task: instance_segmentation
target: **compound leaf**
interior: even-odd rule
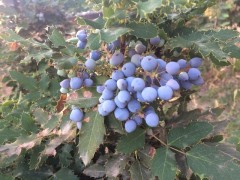
[[[93,111],[86,113],[85,117],[81,131],[79,138],[79,145],[78,145],[80,156],[82,159],[85,165],[89,163],[93,157],[97,149],[102,142],[103,144],[103,138],[105,134],[104,118],[98,113],[96,109],[93,110]]]
[[[117,145],[117,150],[118,152],[127,153],[132,153],[133,151],[138,149],[144,146],[145,142],[145,131],[142,129],[138,128],[138,129],[131,133],[121,137]]]
[[[174,153],[167,148],[165,147],[164,147],[157,149],[157,150],[152,162],[151,169],[154,176],[158,176],[158,178],[162,180],[166,180],[175,179],[177,167],[174,155]]]
[[[65,180],[67,176],[67,178],[69,180],[78,180],[79,178],[75,175],[73,174],[75,173],[71,172],[73,171],[67,168],[62,168],[58,171],[57,172],[57,173],[53,175],[53,178],[57,180]]]
[[[139,38],[143,38],[147,39],[151,38],[156,37],[158,33],[157,28],[154,24],[150,23],[139,23],[134,22],[130,23],[126,26],[132,30],[130,33],[130,34],[135,36]]]
[[[239,179],[240,173],[240,166],[233,162],[233,158],[218,149],[218,147],[208,146],[205,144],[199,144],[194,147],[189,151],[186,153],[188,164],[193,171],[195,173],[202,177],[210,178],[212,180],[222,180],[229,179],[233,180],[235,179]]]
[[[58,30],[54,29],[52,32],[52,34],[48,37],[51,42],[52,42],[55,47],[64,46],[68,45],[67,44],[63,36]]]
[[[15,71],[10,71],[10,75],[12,78],[12,79],[16,80],[19,84],[23,86],[23,88],[28,90],[33,91],[37,89],[36,86],[37,88],[36,80],[33,78],[25,75],[19,72]]]
[[[160,8],[162,5],[162,0],[150,0],[142,2],[140,1],[137,3],[138,15],[140,15],[140,18],[142,18],[146,17],[146,14],[152,13],[157,9],[155,8]]]
[[[212,125],[206,122],[193,122],[195,123],[190,123],[189,125],[185,127],[181,127],[175,128],[170,130],[168,137],[168,145],[175,146],[179,148],[185,148],[189,146],[197,143],[203,138],[207,136],[213,129]]]
[[[150,169],[148,169],[142,165],[140,161],[136,160],[131,166],[130,169],[131,179],[134,180],[144,180],[148,179],[149,180],[151,177],[151,172],[148,170]]]
[[[119,37],[131,31],[131,29],[124,27],[113,27],[115,28],[110,28],[103,30],[100,31],[101,40],[105,42],[110,43],[118,39],[118,37]]]

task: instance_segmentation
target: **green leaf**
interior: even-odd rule
[[[48,87],[49,87],[50,79],[48,75],[44,73],[42,75],[41,73],[41,78],[39,82],[39,87],[41,91],[47,91]]]
[[[63,36],[58,30],[54,29],[51,34],[51,35],[48,36],[49,40],[53,43],[54,47],[64,46],[68,45],[67,44]]]
[[[203,178],[204,177],[209,178],[213,180],[221,180],[230,179],[232,180],[239,179],[240,173],[240,169],[239,165],[235,164],[232,157],[219,150],[217,147],[208,146],[204,144],[199,144],[194,147],[189,151],[186,153],[188,164],[195,174],[197,174],[201,177]]]
[[[0,179],[3,180],[14,180],[15,178],[13,176],[4,174],[0,174]]]
[[[148,168],[150,168],[152,162],[152,158],[149,153],[150,152],[151,152],[153,147],[149,146],[145,146],[144,149],[142,149],[138,151],[138,155],[139,159],[144,166]]]
[[[84,169],[83,173],[88,176],[96,178],[100,178],[102,177],[106,174],[105,169],[103,165],[96,164],[92,164],[94,165],[91,165]]]
[[[75,92],[70,95],[67,101],[68,104],[75,105],[81,108],[89,108],[94,106],[98,104],[99,100],[100,94],[97,92],[95,87],[91,87],[86,89],[81,89]]]
[[[112,7],[105,7],[104,5],[103,10],[103,17],[108,19],[112,16],[114,15],[114,11]]]
[[[62,166],[63,167],[67,167],[73,162],[73,158],[71,154],[71,152],[73,148],[71,144],[64,144],[64,145],[61,149],[61,150],[58,154],[60,163]]]
[[[158,7],[159,9],[162,5],[162,0],[147,0],[149,1],[140,2],[142,1],[137,2],[137,5],[138,15],[140,15],[140,18],[144,18],[148,15],[146,14],[153,13]]]
[[[105,23],[105,22],[102,17],[100,17],[95,20],[90,20],[79,17],[77,19],[78,24],[83,25],[88,25],[95,29],[102,29],[104,27]]]
[[[52,51],[54,50],[47,50],[49,49],[45,50],[41,49],[40,53],[39,50],[39,49],[33,49],[27,53],[30,53],[27,55],[26,56],[22,61],[21,59],[21,63],[25,63],[27,64],[31,62],[32,60],[32,58],[36,60],[38,62],[39,62],[43,59],[50,59],[52,56],[54,52]]]
[[[222,41],[226,41],[228,40],[239,36],[239,33],[236,31],[229,29],[221,29],[221,30],[215,33],[214,34],[213,36],[217,39],[221,40]]]
[[[53,178],[57,180],[66,180],[66,176],[68,180],[78,180],[79,178],[75,175],[73,174],[75,173],[71,172],[73,171],[67,168],[62,168],[58,171],[57,172],[57,173],[53,175]]]
[[[104,118],[96,111],[98,110],[93,110],[93,111],[86,113],[85,117],[81,131],[79,138],[79,145],[78,145],[80,156],[82,159],[85,165],[89,163],[93,157],[100,144],[103,143],[103,138],[105,134]]]
[[[101,44],[100,38],[100,34],[98,33],[91,33],[88,37],[87,47],[88,47],[92,50],[96,50],[100,48]]]
[[[35,123],[35,122],[32,117],[28,114],[27,113],[23,113],[21,119],[21,125],[24,130],[29,133],[31,132],[36,133],[38,130],[39,129]]]
[[[119,154],[115,154],[117,155],[113,155],[110,159],[109,157],[108,160],[105,165],[105,170],[107,178],[108,177],[115,177],[115,178],[120,174],[122,174],[123,168],[124,170],[127,163],[128,163],[127,158],[127,156]]]
[[[103,30],[100,31],[101,40],[105,42],[110,43],[118,39],[118,37],[119,37],[131,31],[131,29],[124,27],[112,27],[114,28],[110,28]]]
[[[20,134],[19,135],[19,131],[15,130],[16,129],[4,127],[3,129],[0,129],[0,144],[2,144],[7,141],[11,141],[16,139]]]
[[[136,150],[144,146],[145,142],[145,130],[139,128],[133,132],[121,137],[117,144],[117,150],[118,152],[127,153],[131,153]]]
[[[151,168],[153,176],[158,176],[159,179],[164,180],[171,180],[175,179],[177,167],[174,155],[174,153],[167,148],[166,147],[162,147],[158,149],[157,150],[153,159]]]
[[[39,109],[35,109],[33,113],[34,116],[36,121],[42,126],[47,123],[49,119],[48,115],[47,111],[46,113],[43,109],[37,108]]]
[[[148,170],[150,169],[148,169],[142,165],[140,161],[136,160],[131,166],[130,168],[131,180],[149,180],[151,177],[151,172]]]
[[[23,74],[19,72],[15,71],[11,71],[9,72],[12,79],[16,80],[19,84],[23,86],[23,88],[31,91],[36,91],[37,89],[36,80],[34,78],[26,76]]]
[[[229,64],[226,59],[228,55],[228,54],[223,51],[224,47],[226,46],[225,42],[222,42],[222,40],[227,38],[227,36],[223,37],[220,34],[220,32],[210,31],[196,31],[198,32],[194,32],[173,38],[168,42],[168,47],[172,49],[173,48],[179,47],[192,49],[200,53],[205,58],[209,57],[215,64],[220,65],[225,65]],[[221,39],[216,39],[218,38],[223,38]]]
[[[234,57],[235,58],[240,59],[240,47],[237,46],[232,44],[230,44],[226,45],[223,49],[223,51],[227,53],[230,57]]]
[[[47,159],[47,156],[44,156],[41,154],[44,149],[44,144],[40,144],[42,145],[36,146],[32,149],[29,151],[30,155],[29,164],[29,170],[38,169],[42,163],[43,164]]]
[[[132,31],[131,30],[130,34],[136,36],[138,38],[142,38],[147,39],[155,37],[158,35],[157,27],[154,24],[150,23],[139,23],[133,22],[128,24],[127,23],[127,27],[131,29]]]
[[[61,69],[70,69],[77,64],[78,60],[76,57],[67,57],[69,58],[65,57],[61,57],[63,58],[59,58],[57,62],[57,66]]]
[[[8,28],[6,32],[1,34],[0,37],[1,38],[5,40],[5,41],[12,42],[17,42],[24,46],[29,47],[39,47],[45,49],[49,49],[49,48],[46,44],[37,42],[37,41],[30,39],[26,39],[22,37],[17,34],[12,30]]]
[[[213,129],[212,125],[206,122],[193,122],[195,123],[191,123],[186,127],[182,127],[171,129],[168,135],[168,145],[173,146],[175,146],[182,149],[194,144],[198,143],[201,139],[207,136]]]

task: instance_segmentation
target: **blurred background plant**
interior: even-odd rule
[[[62,60],[68,55],[79,53],[73,50],[74,42],[67,47],[68,53],[60,47],[54,47],[54,43],[49,40],[54,34],[50,27],[54,26],[62,33],[65,39],[70,39],[75,36],[76,31],[82,27],[76,24],[76,17],[81,16],[88,10],[89,5],[92,5],[94,10],[99,11],[98,7],[94,5],[92,1],[76,0],[2,0],[0,3],[0,14],[1,34],[8,29],[14,30],[8,32],[19,42],[10,42],[4,43],[2,37],[0,40],[0,100],[1,104],[0,109],[1,116],[0,127],[0,141],[1,143],[14,141],[19,135],[30,135],[29,132],[34,133],[41,137],[39,141],[33,136],[33,143],[37,146],[28,153],[22,152],[21,158],[15,158],[9,159],[9,162],[1,161],[0,166],[9,168],[2,168],[1,171],[7,174],[13,170],[14,177],[18,177],[24,179],[31,179],[32,175],[38,175],[39,179],[49,177],[58,179],[67,174],[74,180],[74,174],[66,167],[70,167],[76,172],[82,173],[83,168],[83,164],[76,156],[73,143],[64,143],[72,141],[75,134],[75,129],[68,130],[70,135],[54,131],[46,131],[47,127],[54,127],[59,125],[61,130],[69,128],[67,123],[68,117],[63,115],[58,114],[56,109],[61,107],[65,97],[60,95],[59,90],[59,82],[61,79],[56,74],[54,59]],[[217,121],[226,120],[231,121],[227,129],[224,133],[224,141],[234,143],[240,151],[240,107],[238,106],[240,102],[240,61],[233,58],[229,58],[230,66],[221,67],[211,63],[208,59],[204,59],[203,74],[206,83],[200,88],[198,92],[192,95],[192,100],[189,105],[189,110],[196,108],[207,109],[210,111],[215,107],[223,107],[224,111],[221,115],[217,117]],[[215,5],[206,9],[203,16],[196,16],[186,23],[188,26],[203,30],[224,28],[236,30],[240,32],[240,1],[236,0],[217,1]],[[52,124],[41,121],[42,116],[50,119]],[[17,167],[13,165],[9,167],[12,162],[15,164],[22,164],[22,166]],[[56,165],[53,169],[47,170],[50,164]],[[7,178],[11,178],[6,175],[0,175],[0,179]],[[57,146],[56,151],[46,148]],[[56,112],[49,117],[48,111]],[[57,154],[54,158],[46,155]],[[36,126],[32,121],[36,121],[40,124]],[[25,146],[31,148],[32,144],[25,144]],[[57,143],[55,144],[51,140],[52,136]],[[11,124],[16,124],[15,128],[12,128]],[[83,179],[89,177],[82,174]],[[8,132],[12,136],[5,136]],[[45,144],[38,144],[42,140]],[[29,115],[25,112],[33,112]],[[4,36],[5,40],[9,37]],[[57,147],[60,142],[61,146]],[[29,123],[24,120],[27,119]],[[21,124],[23,127],[19,128]]]

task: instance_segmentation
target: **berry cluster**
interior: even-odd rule
[[[123,46],[128,46],[128,56],[130,57],[130,61],[126,60],[123,53],[118,50],[122,45],[119,39],[111,43],[107,44],[106,48],[112,55],[109,61],[113,68],[113,71],[110,79],[106,80],[104,84],[100,86],[97,86],[97,92],[102,94],[99,99],[98,111],[101,116],[106,116],[113,112],[116,119],[125,123],[124,125],[126,132],[130,133],[134,131],[138,126],[142,124],[144,120],[149,127],[156,127],[159,123],[159,117],[155,110],[150,104],[156,101],[167,101],[173,98],[176,93],[175,92],[181,89],[189,90],[194,85],[202,85],[204,82],[201,76],[201,73],[198,68],[202,63],[202,59],[198,57],[193,58],[188,61],[181,59],[175,62],[176,61],[167,62],[162,59],[157,58],[155,55],[145,55],[148,48],[141,41],[127,43]],[[76,90],[84,86],[89,87],[93,85],[93,81],[92,80],[87,72],[93,72],[97,65],[97,61],[101,58],[101,52],[97,50],[90,51],[89,57],[84,64],[84,69],[81,63],[81,72],[78,72],[77,75],[70,75],[69,79],[64,79],[60,84],[62,93],[67,93],[69,89]],[[70,115],[70,119],[77,123],[78,128],[80,129],[84,114],[82,110],[73,106]],[[81,49],[85,49],[87,42],[87,32],[84,30],[79,30],[76,35],[78,39],[77,47]],[[162,47],[165,41],[157,36],[149,40],[149,45],[152,47]],[[60,69],[57,74],[65,74]]]
[[[86,47],[87,41],[87,32],[85,30],[81,30],[77,32],[76,36],[78,39],[77,47],[81,49],[84,49]]]
[[[81,88],[82,87],[91,87],[93,85],[93,81],[90,77],[90,75],[86,72],[79,72],[77,77],[73,77],[66,79],[64,79],[64,80],[60,82],[61,89],[60,90],[61,93],[68,93],[69,91],[69,89],[76,90]]]
[[[174,91],[178,91],[181,87],[184,89],[190,89],[192,85],[200,85],[204,83],[198,68],[202,63],[202,59],[197,57],[193,58],[188,62],[185,60],[181,59],[176,62],[166,62],[162,59],[158,59],[153,56],[142,56],[141,54],[146,50],[143,44],[136,44],[135,50],[140,54],[134,54],[131,58],[131,62],[127,62],[122,65],[121,69],[114,70],[112,77],[105,82],[103,86],[98,86],[97,91],[102,94],[99,100],[100,103],[98,107],[98,111],[102,116],[106,116],[113,112],[115,118],[121,121],[125,121],[125,129],[128,133],[134,131],[138,125],[142,124],[142,117],[144,117],[146,124],[151,127],[156,127],[159,123],[159,118],[154,110],[155,109],[148,105],[158,99],[167,101],[173,98],[174,94]],[[120,52],[116,51],[112,56],[109,63],[116,68],[124,62],[124,55]]]

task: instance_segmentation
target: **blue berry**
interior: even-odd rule
[[[96,60],[95,61],[100,59],[101,57],[101,52],[97,50],[94,50],[90,52],[90,59]]]
[[[181,87],[187,90],[191,89],[192,85],[192,83],[188,81],[180,81],[180,83]]]
[[[109,113],[115,110],[116,106],[115,102],[112,100],[107,100],[102,103],[102,107],[103,111],[105,111]]]
[[[102,93],[104,91],[105,87],[106,86],[97,86],[97,89],[96,89],[98,93]]]
[[[156,68],[158,64],[157,60],[153,57],[151,56],[147,56],[143,58],[141,62],[141,66],[144,70],[145,71],[151,72],[156,69]]]
[[[141,54],[146,51],[146,46],[140,43],[135,46],[135,51],[139,54]]]
[[[102,105],[103,104],[99,104],[98,107],[98,111],[101,116],[107,116],[109,113],[103,110]]]
[[[128,119],[129,117],[129,111],[125,108],[116,108],[114,112],[114,114],[115,118],[121,121],[124,121]]]
[[[134,99],[130,101],[129,100],[128,107],[129,111],[133,113],[135,113],[139,111],[141,107],[140,103],[138,103],[140,102]]]
[[[118,100],[123,103],[126,103],[130,101],[131,97],[130,93],[128,91],[124,90],[123,90],[119,92],[118,95]]]
[[[135,64],[136,67],[140,67],[141,65],[141,61],[143,57],[141,55],[137,54],[133,55],[131,58],[131,62]]]
[[[130,77],[131,76],[135,73],[136,69],[135,65],[133,63],[129,62],[125,64],[124,64],[122,68],[122,71],[126,77]]]
[[[115,52],[112,56],[110,60],[110,64],[114,66],[118,66],[119,65],[122,63],[123,63],[124,59],[124,55],[120,52]]]
[[[182,72],[178,75],[178,79],[181,81],[185,81],[190,79],[189,78],[188,73],[184,72]]]
[[[113,98],[114,96],[114,92],[110,90],[109,90],[106,88],[105,88],[102,93],[102,96],[104,100],[108,100]]]
[[[112,91],[116,90],[117,86],[117,82],[116,81],[112,79],[108,79],[104,84],[107,89]]]
[[[93,71],[95,69],[96,63],[93,59],[88,59],[85,63],[85,65],[88,70]]]
[[[199,77],[198,79],[191,81],[191,83],[198,86],[204,84],[204,81],[202,77]]]
[[[192,80],[196,80],[201,76],[201,72],[196,68],[190,68],[188,72],[189,79]]]
[[[157,36],[158,37],[150,38],[150,44],[155,45],[153,46],[157,46],[160,42],[160,38]]]
[[[134,78],[131,84],[132,87],[134,91],[142,91],[145,87],[145,81],[141,78]]]
[[[195,58],[190,59],[189,63],[191,67],[196,68],[198,68],[202,63],[202,59],[198,57],[193,57]]]
[[[127,122],[126,120],[125,127],[126,132],[130,133],[134,131],[136,129],[137,125],[135,121],[133,120],[128,120]]]
[[[75,90],[81,88],[82,84],[83,84],[83,80],[81,78],[77,77],[74,77],[70,79],[70,85],[71,89]]]
[[[119,90],[126,90],[128,86],[128,84],[126,80],[124,79],[119,79],[117,82],[117,86]]]
[[[118,100],[118,96],[117,95],[114,99],[114,101],[117,106],[117,107],[121,108],[125,108],[127,106],[127,102],[125,103],[123,103]]]
[[[68,89],[70,86],[70,79],[64,79],[64,80],[60,82],[60,86],[63,88]]]
[[[176,62],[169,62],[168,64],[167,62],[166,69],[166,70],[169,74],[174,75],[178,74],[178,73],[180,69],[180,65]]]
[[[91,87],[93,84],[93,80],[88,78],[89,79],[85,79],[84,82],[85,87]]]
[[[170,86],[169,87],[173,89],[171,90],[179,90],[180,89],[180,85],[179,84],[176,80],[172,79],[170,79],[166,84],[166,86]]]
[[[117,70],[113,71],[112,75],[112,79],[116,80],[116,81],[120,79],[123,79],[124,77],[124,75],[122,71],[120,70]]]
[[[155,113],[149,113],[149,114],[145,116],[145,120],[147,125],[151,127],[157,127],[159,123],[159,118],[157,114]]]
[[[145,88],[144,88],[141,94],[143,98],[146,102],[154,102],[152,101],[156,100],[157,96],[157,92],[156,89],[155,89],[151,87],[147,87]]]
[[[77,48],[81,49],[85,49],[87,42],[88,41],[78,41],[77,46]]]
[[[160,87],[159,87],[158,91],[158,95],[160,99],[165,100],[170,100],[172,98],[173,94],[173,90],[168,86],[162,86]]]
[[[180,69],[184,69],[187,65],[187,61],[183,59],[181,59],[177,61],[178,65],[179,63]]]
[[[133,56],[138,53],[133,49],[131,49],[128,51],[128,55],[131,59],[132,57]]]
[[[76,122],[81,121],[82,121],[84,116],[82,110],[80,109],[73,109],[70,114],[70,118],[71,120]]]
[[[158,63],[157,67],[158,71],[164,70],[166,68],[166,64],[167,64],[164,60],[160,59],[156,59],[157,63]]]

